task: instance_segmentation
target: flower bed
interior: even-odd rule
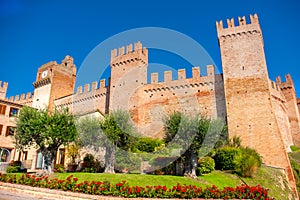
[[[4,182],[20,184],[51,189],[57,189],[95,195],[105,195],[132,198],[138,197],[151,198],[186,198],[184,199],[199,198],[224,199],[255,199],[264,200],[273,199],[268,196],[268,190],[259,185],[255,186],[251,186],[243,185],[235,187],[225,187],[221,189],[213,185],[204,189],[200,187],[189,185],[180,185],[179,183],[171,188],[167,188],[166,186],[148,186],[144,187],[136,186],[130,186],[125,180],[112,186],[109,181],[90,181],[92,182],[86,181],[79,183],[77,178],[75,178],[71,175],[64,180],[50,179],[46,176],[41,177],[37,177],[34,175],[24,174],[19,177],[9,174],[0,174],[0,181]]]

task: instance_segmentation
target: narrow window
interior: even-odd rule
[[[0,114],[5,115],[6,107],[5,105],[0,105]]]
[[[10,110],[9,117],[16,116],[18,113],[19,109],[11,107]]]
[[[0,126],[0,136],[2,133],[3,125],[1,123]]]

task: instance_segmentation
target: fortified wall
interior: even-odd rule
[[[65,97],[59,98],[54,101],[54,105],[58,108],[68,108],[70,112],[71,112],[78,115],[84,115],[95,112],[99,112],[103,115],[107,113],[108,109],[108,99],[109,95],[108,88],[105,84],[105,80],[101,80],[99,85],[98,87],[98,82],[93,82],[92,85],[88,84],[85,84],[84,87],[80,86],[77,88],[76,93],[73,94]]]

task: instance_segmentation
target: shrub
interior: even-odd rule
[[[198,166],[197,171],[199,175],[211,173],[215,168],[215,162],[213,158],[206,156],[207,157],[200,158],[198,161]]]
[[[235,158],[241,154],[241,150],[237,148],[233,147],[226,146],[217,150],[215,155],[214,158],[216,169],[223,170],[232,170],[236,169],[236,165]]]
[[[54,167],[54,172],[61,173],[63,173],[65,170],[64,165],[60,164],[56,164]]]
[[[290,146],[292,152],[298,151],[300,148],[300,147],[292,145],[293,146]]]
[[[155,151],[157,147],[161,146],[163,142],[161,140],[152,138],[142,137],[141,139],[140,137],[134,145],[133,149],[143,152],[153,152]]]
[[[7,173],[16,173],[20,172],[20,166],[8,166],[6,170]]]
[[[245,148],[242,147],[238,149],[240,149],[241,153],[240,155],[235,157],[235,164],[236,168],[235,171],[240,175],[244,177],[253,177],[259,167],[261,166],[262,162],[262,161],[259,154],[253,149],[247,147]]]
[[[93,162],[94,160],[94,156],[93,155],[88,153],[88,155],[87,153],[83,159],[84,162]]]
[[[21,161],[11,161],[9,165],[12,166],[17,166],[21,167],[22,163]]]

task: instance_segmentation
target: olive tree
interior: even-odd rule
[[[53,113],[46,109],[40,110],[25,106],[21,109],[19,114],[16,119],[16,132],[14,136],[15,140],[16,148],[19,150],[23,150],[30,147],[34,147],[40,150],[44,158],[44,170],[48,172],[48,173],[52,173],[53,166],[53,162],[55,158],[56,153],[58,149],[61,145],[66,145],[71,142],[72,142],[77,138],[77,134],[73,116],[69,113],[67,109],[59,110],[54,109]]]

